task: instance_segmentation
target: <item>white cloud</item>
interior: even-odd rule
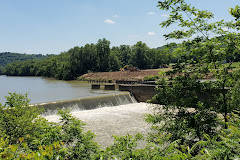
[[[114,18],[118,18],[120,16],[116,15],[111,16]]]
[[[115,22],[114,21],[110,19],[107,19],[103,22],[110,24],[115,24]]]
[[[147,35],[152,36],[156,35],[155,34],[155,32],[148,32]]]
[[[161,17],[168,17],[170,16],[166,14],[162,14]]]
[[[150,15],[154,15],[156,13],[154,12],[149,12],[146,14]]]

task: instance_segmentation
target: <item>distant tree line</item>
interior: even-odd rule
[[[140,41],[133,45],[134,46],[126,45],[115,46],[110,49],[110,42],[104,38],[99,40],[96,44],[91,43],[81,47],[77,46],[65,52],[63,52],[58,55],[53,55],[41,56],[43,55],[10,54],[0,55],[0,60],[0,64],[7,64],[3,67],[0,66],[0,74],[12,76],[41,76],[50,77],[62,80],[72,80],[86,73],[93,72],[104,72],[117,71],[126,65],[137,67],[140,69],[155,69],[169,64],[170,63],[180,63],[179,59],[189,59],[188,64],[194,64],[204,55],[207,50],[206,46],[199,50],[199,42],[205,43],[204,37],[197,37],[190,41],[184,41],[178,44],[172,43],[156,48],[151,49],[144,43]],[[237,49],[233,50],[233,47],[239,38],[240,34],[235,34],[230,37],[224,36],[220,36],[212,38],[212,41],[218,41],[218,47],[220,51],[229,50],[226,52],[233,52],[234,56],[226,54],[224,55],[225,59],[224,61],[220,60],[219,56],[215,56],[215,60],[221,63],[225,62],[240,61],[240,55]],[[5,61],[1,60],[2,56],[6,56]],[[11,62],[15,59],[19,61]],[[11,63],[8,63],[8,58]]]
[[[1,53],[0,54],[0,75],[3,74],[3,70],[6,65],[12,62],[17,61],[35,60],[37,59],[40,60],[46,59],[49,55],[35,54],[28,54],[24,53],[26,54],[16,53],[7,52],[3,52]]]
[[[49,55],[35,54],[28,54],[24,53],[26,54],[16,53],[7,52],[3,52],[1,53],[0,54],[0,66],[5,66],[5,65],[14,61],[24,61],[29,60],[40,59],[44,59]]]
[[[126,65],[131,65],[139,68],[140,69],[149,69],[158,68],[165,64],[169,64],[174,58],[171,47],[176,47],[178,44],[174,43],[167,45],[163,48],[151,49],[144,43],[141,41],[132,46],[126,45],[122,45],[115,47],[110,48],[110,42],[104,38],[98,40],[97,44],[87,44],[84,46],[71,48],[69,51],[60,53],[59,55],[53,56],[49,56],[45,59],[32,59],[24,61],[15,61],[7,64],[2,70],[2,74],[12,76],[43,76],[50,77],[58,79],[67,80],[71,80],[77,78],[77,77],[89,72],[100,72],[117,71]]]

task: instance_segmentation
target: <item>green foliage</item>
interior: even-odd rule
[[[160,79],[160,76],[158,75],[154,75],[156,76],[145,76],[143,80],[146,81],[156,81]]]
[[[102,158],[107,159],[138,159],[144,155],[139,155],[137,147],[137,141],[143,139],[143,136],[140,134],[135,135],[135,137],[132,136],[128,134],[125,136],[119,136],[121,137],[114,136],[114,144],[111,146],[106,148],[105,154],[102,155]]]
[[[165,35],[165,39],[176,38],[174,39],[191,38],[195,33],[203,37],[193,37],[191,40],[185,41],[172,51],[177,54],[179,58],[172,71],[166,72],[159,82],[153,102],[163,105],[156,109],[154,114],[147,117],[146,121],[152,124],[152,129],[156,131],[150,135],[150,141],[159,146],[159,137],[163,132],[167,135],[171,135],[168,140],[170,144],[177,142],[175,148],[171,151],[176,159],[193,159],[198,157],[200,159],[226,159],[236,157],[237,153],[234,148],[239,145],[231,142],[226,142],[226,135],[223,139],[222,133],[229,133],[232,128],[228,122],[233,117],[232,112],[235,110],[240,111],[239,100],[239,87],[239,71],[231,71],[233,62],[239,60],[239,47],[240,45],[238,33],[230,32],[222,29],[225,27],[234,29],[234,23],[222,21],[209,23],[209,20],[214,18],[212,13],[208,11],[201,11],[182,0],[165,0],[159,2],[159,8],[170,12],[169,18],[165,21],[161,23],[161,27],[168,27],[171,25],[176,24],[185,30],[177,30]],[[201,79],[210,75],[216,79],[213,81],[206,81],[202,82]],[[172,77],[171,82],[164,77],[165,74]],[[220,64],[224,61],[229,62],[227,67]],[[233,15],[239,7],[235,7],[235,11],[231,10]],[[231,143],[233,147],[231,149],[227,147]],[[216,37],[210,37],[211,34],[216,35]],[[227,146],[221,146],[224,142]],[[235,128],[237,131],[239,128]]]
[[[172,51],[177,54],[178,60],[172,71],[168,72],[162,74],[163,78],[159,82],[153,102],[161,104],[161,107],[156,107],[154,114],[147,116],[146,121],[152,124],[153,131],[149,134],[147,147],[140,149],[125,146],[129,144],[135,144],[135,139],[128,135],[123,137],[115,137],[115,141],[114,145],[108,148],[108,157],[122,159],[239,159],[239,130],[239,116],[232,112],[239,113],[240,108],[239,103],[240,96],[239,83],[240,74],[239,70],[229,72],[232,67],[233,61],[237,61],[239,56],[239,46],[238,34],[228,32],[221,29],[225,26],[232,27],[235,25],[223,21],[212,23],[207,23],[209,19],[213,18],[213,13],[206,11],[201,11],[182,1],[174,0],[166,1],[159,1],[159,8],[165,10],[170,10],[171,14],[167,21],[160,24],[165,28],[175,23],[179,22],[179,26],[189,28],[189,30],[181,30],[165,35],[166,38],[180,38],[191,37],[193,34],[200,33],[203,37],[197,37],[192,40],[185,41]],[[202,78],[211,75],[217,80],[211,81],[201,81]],[[225,60],[229,61],[228,65],[222,66],[221,62]],[[210,33],[219,34],[222,36],[214,37],[210,37]],[[164,75],[172,75],[172,80],[165,79]],[[180,12],[185,13],[189,19],[187,21],[185,18]],[[238,10],[237,6],[234,10]]]
[[[231,66],[233,69],[239,69],[240,67],[240,62],[233,62]],[[222,65],[225,67],[228,67],[230,65],[227,63]]]
[[[14,61],[24,61],[28,60],[41,59],[45,59],[50,55],[45,56],[40,54],[22,54],[18,53],[2,52],[4,53],[0,53],[0,67],[5,66],[5,65]]]
[[[27,143],[22,136],[20,139],[19,137],[19,143],[17,144],[9,145],[7,140],[0,139],[0,147],[4,147],[5,148],[1,148],[2,152],[0,152],[0,155],[1,159],[15,160],[16,159],[34,159],[38,160],[51,159],[63,159],[66,157],[62,157],[61,154],[64,153],[66,154],[66,150],[65,152],[63,148],[63,143],[55,142],[53,144],[45,146],[40,146],[38,149],[34,150],[34,151],[29,148]]]
[[[208,20],[213,18],[214,16],[211,12],[204,10],[200,10],[188,4],[183,0],[179,1],[180,0],[163,0],[165,1],[161,1],[157,2],[159,3],[158,7],[162,10],[170,11],[170,15],[168,19],[160,24],[163,27],[168,27],[173,24],[178,23],[179,28],[180,27],[185,29],[183,30],[177,30],[172,32],[172,33],[164,35],[167,39],[172,38],[181,39],[186,37],[188,38],[197,33],[199,33],[203,36],[208,39],[209,35],[209,32],[216,32],[222,29],[217,26],[221,23],[220,22],[214,23],[208,23]],[[187,15],[187,19],[185,18]]]
[[[118,47],[112,47],[112,52],[115,56],[116,55],[120,62],[120,66],[122,66],[122,67],[126,65],[130,64],[131,54],[132,56],[132,50],[131,46],[127,45],[121,45]]]
[[[236,23],[234,23],[234,27],[236,27],[239,31],[240,27],[240,8],[237,4],[237,6],[234,7],[236,8],[230,8],[229,11],[231,15],[235,18]]]
[[[28,134],[30,134],[35,135],[36,131],[38,127],[37,128],[37,124],[32,121],[37,118],[41,111],[41,110],[35,107],[29,107],[29,101],[27,97],[27,95],[21,95],[14,93],[10,93],[10,96],[6,97],[7,100],[5,105],[0,108],[1,109],[0,116],[0,127],[1,137],[6,138],[8,137],[10,143],[17,143],[20,137],[24,137]]]
[[[29,107],[29,101],[27,95],[23,95],[14,93],[10,93],[10,96],[6,97],[7,101],[5,105],[1,106],[0,119],[0,155],[1,159],[70,159],[94,159],[99,156],[99,152],[98,145],[93,141],[94,135],[89,131],[85,133],[82,129],[84,124],[83,122],[71,116],[69,110],[63,111],[59,111],[59,115],[61,116],[60,122],[58,123],[49,122],[43,118],[40,117],[41,110],[36,107]]]
[[[158,68],[162,66],[162,64],[168,64],[173,58],[171,51],[168,47],[159,49],[149,49],[145,43],[139,42],[135,46],[122,45],[119,47],[113,47],[110,50],[110,42],[104,38],[99,40],[96,44],[87,44],[82,47],[75,47],[66,52],[63,52],[58,55],[54,56],[48,56],[43,60],[36,60],[16,61],[9,63],[4,67],[0,69],[0,74],[3,74],[11,76],[42,76],[65,80],[69,80],[76,79],[80,76],[86,73],[93,72],[113,71],[117,71],[121,68],[126,65],[132,65],[140,68],[141,69],[154,68]]]
[[[112,79],[108,79],[107,81],[108,83],[112,83],[114,81]]]
[[[0,135],[0,155],[1,159],[143,159],[209,159],[234,159],[239,158],[240,120],[238,111],[233,111],[237,114],[232,113],[229,116],[228,127],[225,129],[220,129],[216,135],[212,136],[205,134],[202,135],[201,140],[194,139],[189,143],[193,135],[190,134],[186,137],[173,140],[175,136],[175,132],[167,133],[169,130],[153,132],[149,135],[144,148],[138,148],[137,145],[139,140],[144,140],[143,135],[138,134],[134,137],[128,134],[120,137],[114,136],[114,144],[106,148],[106,150],[100,151],[97,144],[93,141],[94,135],[89,131],[84,133],[82,129],[85,123],[71,116],[69,110],[61,111],[60,109],[59,114],[61,118],[59,123],[52,123],[48,122],[43,118],[36,118],[33,120],[28,116],[20,116],[27,122],[27,126],[21,126],[27,128],[36,124],[37,129],[32,132],[29,129],[28,134],[22,134],[14,141],[9,138],[13,135],[7,136]],[[19,110],[26,108],[21,106],[22,104],[26,104],[28,101],[24,95],[12,94],[6,99],[12,99],[8,102],[12,102],[17,99],[20,102],[13,102]],[[178,132],[186,134],[188,130],[188,123],[182,122],[186,125],[178,128]],[[203,128],[206,123],[201,120],[209,116],[209,113],[205,113],[206,115],[199,120]],[[153,121],[158,122],[159,114],[152,115]],[[16,128],[19,124],[15,124],[12,128]],[[11,112],[12,116],[17,113]],[[185,117],[189,118],[189,116],[185,114]],[[0,130],[4,130],[2,125]],[[14,107],[10,109],[16,109]],[[186,114],[192,114],[190,112]],[[187,131],[184,133],[184,129]],[[1,109],[6,110],[6,108]]]
[[[69,158],[72,159],[93,159],[96,155],[98,151],[98,147],[96,143],[96,142],[93,141],[94,136],[93,133],[89,132],[83,133],[82,128],[84,124],[82,121],[75,118],[70,115],[70,111],[69,110],[61,111],[60,109],[59,114],[61,116],[60,123],[59,123],[62,127],[62,136],[61,140],[66,144],[69,149]]]
[[[130,63],[134,66],[138,67],[140,69],[145,69],[147,68],[147,64],[146,61],[147,57],[146,53],[148,49],[149,51],[149,49],[145,43],[143,43],[140,41],[141,42],[137,42],[133,47],[133,52]]]
[[[97,57],[98,55],[99,59],[98,68],[100,72],[108,71],[109,69],[109,63],[110,47],[110,41],[109,41],[104,38],[103,39],[99,39],[96,45]]]

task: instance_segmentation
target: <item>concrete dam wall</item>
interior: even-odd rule
[[[45,112],[44,110],[43,115],[52,115],[57,113],[59,109],[69,109],[74,111],[89,110],[97,108],[105,107],[109,107],[123,105],[134,103],[136,103],[137,102],[134,97],[133,98],[129,92],[124,92],[122,93],[121,93],[113,95],[108,95],[100,96],[85,98],[75,99],[60,101],[50,102],[46,103],[32,104],[32,106],[37,106],[45,109]]]
[[[97,84],[92,84],[92,89],[97,89],[112,90],[127,91],[131,93],[135,98],[138,102],[146,102],[147,100],[151,100],[154,95],[155,95],[155,91],[156,85],[150,85],[152,84],[156,84],[152,82],[149,84],[101,84],[103,85]]]
[[[128,91],[134,96],[137,101],[142,102],[146,102],[147,100],[151,100],[152,98],[155,94],[155,89],[156,85],[127,85],[121,84],[123,85],[119,85],[119,91]]]

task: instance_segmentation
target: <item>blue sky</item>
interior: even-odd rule
[[[88,43],[96,43],[98,39],[105,38],[111,42],[111,46],[118,46],[123,44],[134,45],[137,41],[142,41],[152,48],[158,47],[171,42],[164,39],[163,34],[170,32],[173,28],[164,29],[158,25],[166,18],[167,13],[156,8],[158,0],[0,0],[0,52],[12,52],[34,54],[58,54],[61,52],[66,51],[75,46],[83,46]],[[186,0],[201,9],[211,10],[215,15],[216,20],[224,19],[229,21],[231,17],[228,12],[228,8],[240,4],[240,0]]]

